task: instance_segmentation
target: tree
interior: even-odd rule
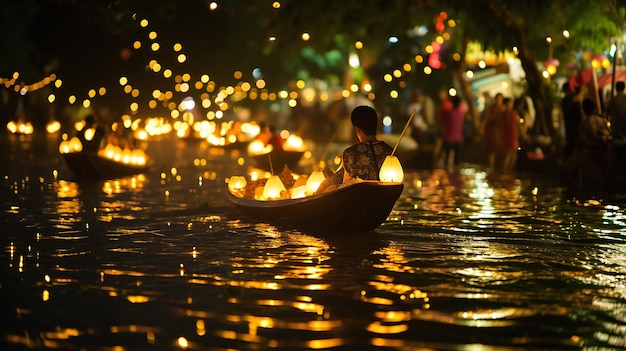
[[[607,49],[608,39],[620,34],[623,18],[620,14],[623,10],[623,2],[618,3],[613,0],[607,0],[590,2],[585,0],[573,1],[554,1],[548,2],[537,0],[520,2],[497,0],[481,0],[469,2],[451,0],[447,3],[462,15],[461,25],[465,36],[482,43],[485,48],[502,51],[516,47],[525,73],[528,92],[534,103],[537,114],[536,124],[548,126],[550,134],[554,136],[551,120],[553,102],[551,98],[549,81],[544,78],[538,67],[538,57],[547,58],[549,48],[545,38],[568,29],[572,36],[566,41],[560,40],[554,50],[563,63],[573,59],[575,52],[569,48],[578,48],[602,52]]]

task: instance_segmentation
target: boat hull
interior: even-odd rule
[[[284,225],[298,228],[322,231],[341,232],[367,232],[378,228],[388,217],[401,194],[404,187],[402,183],[384,183],[376,181],[364,181],[326,193],[298,199],[293,199],[269,201],[262,201],[238,197],[227,191],[230,201],[247,217],[278,225]]]
[[[138,165],[126,164],[109,159],[92,152],[84,152],[66,153],[62,155],[67,165],[77,178],[82,179],[90,179],[94,180],[105,179],[110,179],[133,175],[145,172],[149,169],[149,164],[143,165]]]

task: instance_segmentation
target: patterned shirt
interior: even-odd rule
[[[375,141],[371,143],[358,143],[344,150],[343,155],[343,168],[332,176],[331,175],[330,184],[342,184],[344,168],[353,179],[357,177],[365,180],[378,180],[380,168],[386,157],[392,153],[393,148],[387,144],[381,141]]]

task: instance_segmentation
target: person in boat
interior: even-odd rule
[[[376,137],[378,122],[378,117],[376,111],[371,107],[363,105],[355,107],[351,113],[351,121],[356,133],[359,142],[343,151],[342,158],[342,163],[339,169],[324,180],[320,185],[316,193],[317,194],[335,189],[341,185],[349,182],[356,177],[365,180],[378,180],[380,168],[386,157],[393,153],[393,148],[384,142],[377,139]]]
[[[262,144],[264,145],[268,145],[269,141],[270,141],[271,135],[268,125],[266,122],[260,122],[259,125],[259,133],[256,135],[255,140],[259,140],[264,143]]]
[[[96,115],[92,113],[85,117],[84,121],[85,123],[82,129],[77,132],[76,135],[82,144],[83,148],[83,151],[96,152],[99,150],[101,143],[104,138],[106,133],[104,128],[102,124],[96,116]],[[92,130],[89,133],[88,130]]]
[[[282,150],[284,145],[284,141],[282,137],[277,132],[276,128],[274,125],[270,125],[269,128],[269,133],[270,135],[269,139],[267,143],[272,146],[274,150]]]

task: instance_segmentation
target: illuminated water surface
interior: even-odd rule
[[[624,204],[588,201],[577,204],[562,200],[561,190],[542,179],[527,178],[489,183],[480,167],[465,167],[460,175],[448,175],[442,171],[407,171],[406,188],[387,222],[374,233],[342,236],[307,233],[244,220],[224,198],[225,177],[246,169],[236,164],[242,153],[211,148],[200,142],[169,139],[151,142],[149,150],[156,160],[149,173],[133,177],[89,183],[76,182],[56,150],[56,139],[2,135],[2,153],[0,287],[3,315],[1,349],[120,350],[265,350],[499,350],[560,349],[583,350],[618,349],[626,346],[626,252]]]

